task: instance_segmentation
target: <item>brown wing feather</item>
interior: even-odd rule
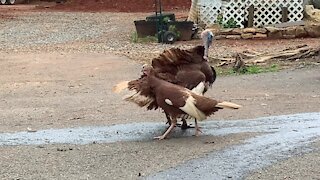
[[[133,102],[141,107],[145,107],[146,106],[148,110],[155,109],[159,108],[158,107],[158,106],[155,99],[155,95],[152,93],[151,88],[148,82],[148,80],[146,76],[143,76],[138,79],[130,81],[127,84],[127,89],[129,90],[131,94],[126,95],[124,99],[127,101]]]
[[[211,87],[216,78],[216,74],[213,67],[211,67],[207,61],[203,59],[204,51],[204,46],[197,46],[191,49],[184,50],[177,48],[173,48],[166,50],[156,58],[152,59],[152,65],[157,73],[157,77],[166,81],[191,89],[201,82],[204,81],[208,82]]]
[[[194,64],[199,63],[206,60],[203,59],[204,47],[205,46],[197,46],[191,49],[185,50],[184,50],[177,48],[173,48],[166,50],[156,58],[155,57],[152,61],[152,65],[155,70],[159,72],[164,72],[160,70],[168,71],[172,66],[176,67],[185,64],[190,64],[190,63]]]

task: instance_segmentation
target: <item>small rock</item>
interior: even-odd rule
[[[217,40],[223,39],[226,39],[226,35],[218,35],[213,38]]]
[[[304,28],[306,32],[307,32],[310,37],[320,37],[320,25],[307,25],[309,26],[305,26],[305,28]]]
[[[295,37],[296,32],[296,28],[294,27],[287,27],[284,32],[285,35],[294,35]]]
[[[61,151],[62,152],[67,150],[62,148],[61,148],[57,148],[57,151]]]
[[[267,37],[275,39],[282,38],[282,29],[273,27],[266,27],[267,32],[268,30]]]
[[[285,34],[284,36],[283,34],[283,38],[287,39],[291,39],[295,38],[295,35],[289,35]]]
[[[231,35],[234,33],[232,31],[234,30],[231,28],[225,28],[227,29],[223,29],[218,32],[217,35]]]
[[[231,39],[236,40],[241,39],[241,36],[239,35],[228,35],[227,34],[226,39]]]
[[[267,32],[268,31],[264,28],[257,28],[256,31],[256,33],[266,34]]]
[[[253,36],[254,38],[259,39],[267,38],[267,34],[257,33],[254,35]]]
[[[309,34],[305,31],[304,27],[300,26],[297,26],[296,29],[295,36],[299,38],[302,37],[307,37],[308,35]]]
[[[252,39],[253,38],[253,34],[251,33],[243,33],[242,35],[241,33],[241,38],[246,39]]]
[[[37,132],[37,130],[34,130],[29,127],[27,128],[27,132]]]
[[[205,142],[205,144],[214,144],[216,142],[212,141],[209,141]]]
[[[242,31],[245,33],[254,33],[252,34],[256,33],[256,29],[254,28],[246,28]]]
[[[236,28],[232,30],[232,34],[235,35],[241,35],[243,32],[244,31],[240,28]]]

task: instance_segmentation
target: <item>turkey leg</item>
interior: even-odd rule
[[[195,128],[192,126],[188,125],[185,119],[180,120],[182,121],[181,129],[184,130],[190,128]],[[178,126],[179,126],[179,125],[178,124]]]
[[[170,116],[166,113],[165,113],[167,120],[166,124],[172,125],[171,124],[171,120]]]
[[[177,121],[177,119],[176,118],[172,118],[171,125],[170,126],[162,136],[158,136],[153,138],[155,139],[162,140],[166,138],[166,137],[176,125]]]
[[[194,128],[194,127],[187,124],[186,120],[182,118],[182,120],[181,118],[182,124],[177,123],[176,126],[181,127],[182,131],[183,130],[190,128]],[[166,124],[172,125],[171,124],[171,120],[170,116],[166,113],[165,113],[167,120]]]
[[[198,134],[203,132],[201,131],[199,125],[198,127],[197,119],[195,119],[195,128],[196,132],[195,130],[195,136],[199,136],[200,135]]]

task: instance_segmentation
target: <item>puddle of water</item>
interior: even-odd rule
[[[29,145],[52,144],[64,143],[75,144],[89,144],[94,142],[99,143],[109,143],[121,141],[143,141],[152,140],[154,136],[161,135],[167,126],[162,123],[133,123],[131,124],[122,124],[110,126],[85,127],[58,129],[52,129],[42,130],[35,132],[0,133],[0,145]],[[203,135],[225,135],[246,132],[280,132],[280,134],[285,134],[292,131],[296,134],[299,133],[304,134],[308,127],[313,127],[314,130],[319,130],[320,113],[307,113],[305,114],[298,114],[286,116],[277,116],[260,118],[253,120],[221,121],[207,121],[200,123],[203,131]],[[190,129],[186,131],[181,131],[180,128],[176,128],[174,132],[169,137],[192,136],[194,133],[194,129]]]

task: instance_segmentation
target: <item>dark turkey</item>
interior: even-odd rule
[[[184,50],[177,48],[173,48],[166,50],[156,58],[153,59],[151,64],[155,71],[157,77],[164,80],[183,87],[190,89],[190,90],[196,87],[199,83],[203,82],[205,86],[204,87],[203,91],[197,93],[204,94],[212,85],[216,79],[216,72],[214,68],[208,62],[204,57],[205,47],[203,46],[197,46],[188,50]],[[185,129],[189,127],[184,119],[182,119],[183,124],[180,128]],[[167,121],[170,125],[171,121],[170,116],[166,113]]]

